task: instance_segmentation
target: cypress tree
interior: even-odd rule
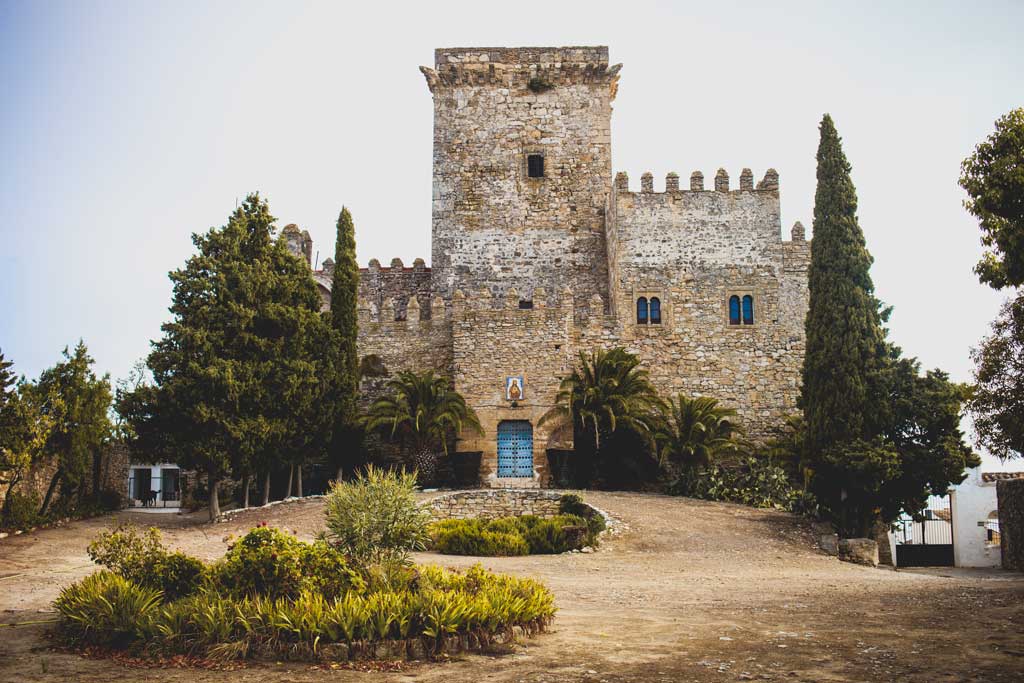
[[[359,272],[355,251],[354,224],[349,210],[343,206],[338,219],[331,297],[331,320],[340,342],[337,383],[338,399],[338,424],[335,433],[334,455],[340,481],[344,463],[353,464],[361,444],[361,432],[357,424],[357,397],[359,377],[359,365],[357,349],[358,324],[357,307]]]
[[[829,115],[825,113],[820,126],[820,142],[817,154],[817,178],[809,275],[810,302],[806,322],[806,347],[802,378],[801,404],[806,420],[806,447],[811,458],[834,444],[859,440],[869,440],[877,433],[873,416],[881,407],[872,395],[885,347],[882,320],[869,271],[872,261],[856,216],[857,196],[850,174],[851,168],[842,149],[841,140]]]

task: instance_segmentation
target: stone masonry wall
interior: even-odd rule
[[[454,297],[452,324],[453,367],[455,387],[476,410],[483,428],[483,436],[463,433],[458,445],[459,451],[481,451],[481,478],[491,485],[501,485],[504,481],[497,478],[497,429],[502,420],[528,420],[533,426],[533,462],[535,483],[545,483],[548,477],[547,448],[571,448],[571,431],[554,424],[539,424],[541,416],[553,405],[560,379],[571,367],[573,347],[573,308],[559,303],[572,297],[550,300],[542,290],[534,290],[531,310],[519,309],[519,294],[512,290],[505,299],[492,299],[486,289],[472,298],[459,290]],[[522,376],[524,395],[514,406],[505,397],[505,377]]]
[[[610,269],[615,331],[603,330],[603,345],[617,342],[643,358],[658,389],[666,396],[677,394],[713,396],[738,410],[751,437],[765,439],[786,415],[795,411],[804,349],[804,319],[807,307],[806,271],[810,244],[804,241],[802,225],[793,229],[793,241],[783,243],[779,218],[778,176],[770,169],[756,188],[751,173],[746,168],[741,176],[741,189],[729,191],[729,178],[721,169],[716,176],[715,190],[704,190],[702,174],[694,173],[689,191],[676,189],[679,180],[669,175],[666,192],[654,193],[651,175],[645,173],[639,193],[629,191],[625,173],[617,176],[611,204],[608,243],[614,250]],[[754,300],[754,325],[729,325],[728,297],[750,294]],[[636,301],[641,297],[657,297],[661,304],[662,324],[636,324]]]
[[[457,519],[480,518],[492,519],[511,516],[534,515],[548,518],[559,514],[560,493],[533,489],[494,489],[482,491],[464,491],[437,497],[426,503],[435,519]]]
[[[439,298],[432,300],[427,308],[419,308],[417,299],[410,299],[414,303],[407,307],[402,319],[396,320],[397,313],[395,303],[390,299],[385,300],[383,308],[376,316],[367,308],[360,308],[357,347],[360,358],[373,354],[381,360],[389,376],[403,370],[425,371],[429,369],[440,375],[451,377],[452,353],[451,320],[446,316],[444,302]]]
[[[456,289],[475,292],[486,286],[498,297],[513,288],[528,297],[536,286],[555,293],[568,286],[575,297],[585,300],[595,293],[606,297],[607,272],[603,214],[611,175],[610,114],[618,78],[618,67],[608,67],[607,47],[590,48],[457,48],[436,50],[434,68],[422,67],[434,99],[434,135],[432,235],[432,266],[435,291],[448,299]],[[542,178],[527,177],[528,154],[543,154],[545,174]]]
[[[997,481],[997,495],[1002,567],[1009,570],[1024,571],[1024,479],[1010,479]]]
[[[433,292],[431,282],[432,276],[431,269],[425,266],[423,259],[417,258],[411,268],[405,267],[400,258],[393,258],[390,267],[381,267],[376,259],[371,260],[368,267],[360,270],[358,298],[360,307],[369,309],[374,315],[382,311],[387,301],[392,300],[395,314],[400,320],[406,317],[406,308],[411,296],[415,296],[421,313],[426,317],[430,316]]]
[[[119,492],[127,500],[127,489],[129,454],[128,449],[118,442],[106,446],[100,460],[99,485],[101,491],[112,490]],[[35,463],[23,474],[14,489],[15,493],[36,498],[40,504],[57,469],[56,459],[50,458]],[[93,494],[92,487],[93,479],[91,466],[82,483],[86,494]],[[9,485],[1,485],[0,490],[0,508],[9,493]],[[61,502],[59,487],[51,504],[52,507],[59,507]],[[6,481],[10,473],[0,472],[0,477]]]

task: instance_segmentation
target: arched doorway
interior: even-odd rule
[[[497,477],[502,478],[533,478],[533,430],[530,422],[523,420],[507,420],[499,423],[497,433],[497,450],[498,468]]]

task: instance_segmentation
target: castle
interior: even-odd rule
[[[750,169],[743,169],[736,190],[722,168],[706,188],[702,173],[693,172],[685,189],[670,172],[663,192],[655,192],[652,174],[642,174],[639,191],[631,190],[625,172],[612,177],[610,121],[621,65],[609,66],[607,47],[437,49],[434,68],[421,67],[434,102],[434,121],[431,267],[418,258],[409,268],[396,258],[385,268],[375,259],[359,272],[359,356],[374,356],[388,371],[433,369],[449,377],[480,417],[485,434],[459,435],[457,450],[481,452],[481,479],[490,486],[534,486],[548,483],[548,452],[572,448],[572,428],[537,422],[553,404],[560,378],[570,372],[579,352],[621,346],[641,357],[661,395],[709,395],[738,410],[749,435],[762,440],[795,409],[804,350],[810,245],[799,222],[793,226],[790,241],[782,240],[778,175],[770,168],[756,185]],[[292,250],[311,261],[310,235],[289,225],[282,234]],[[334,263],[329,259],[313,274],[327,306]]]

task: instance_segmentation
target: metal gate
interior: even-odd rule
[[[527,421],[504,421],[498,424],[497,439],[498,477],[511,478],[533,477],[533,436],[532,425]]]
[[[949,520],[941,518],[926,518],[921,521],[901,520],[896,523],[896,564],[899,567],[954,566],[952,527]]]

